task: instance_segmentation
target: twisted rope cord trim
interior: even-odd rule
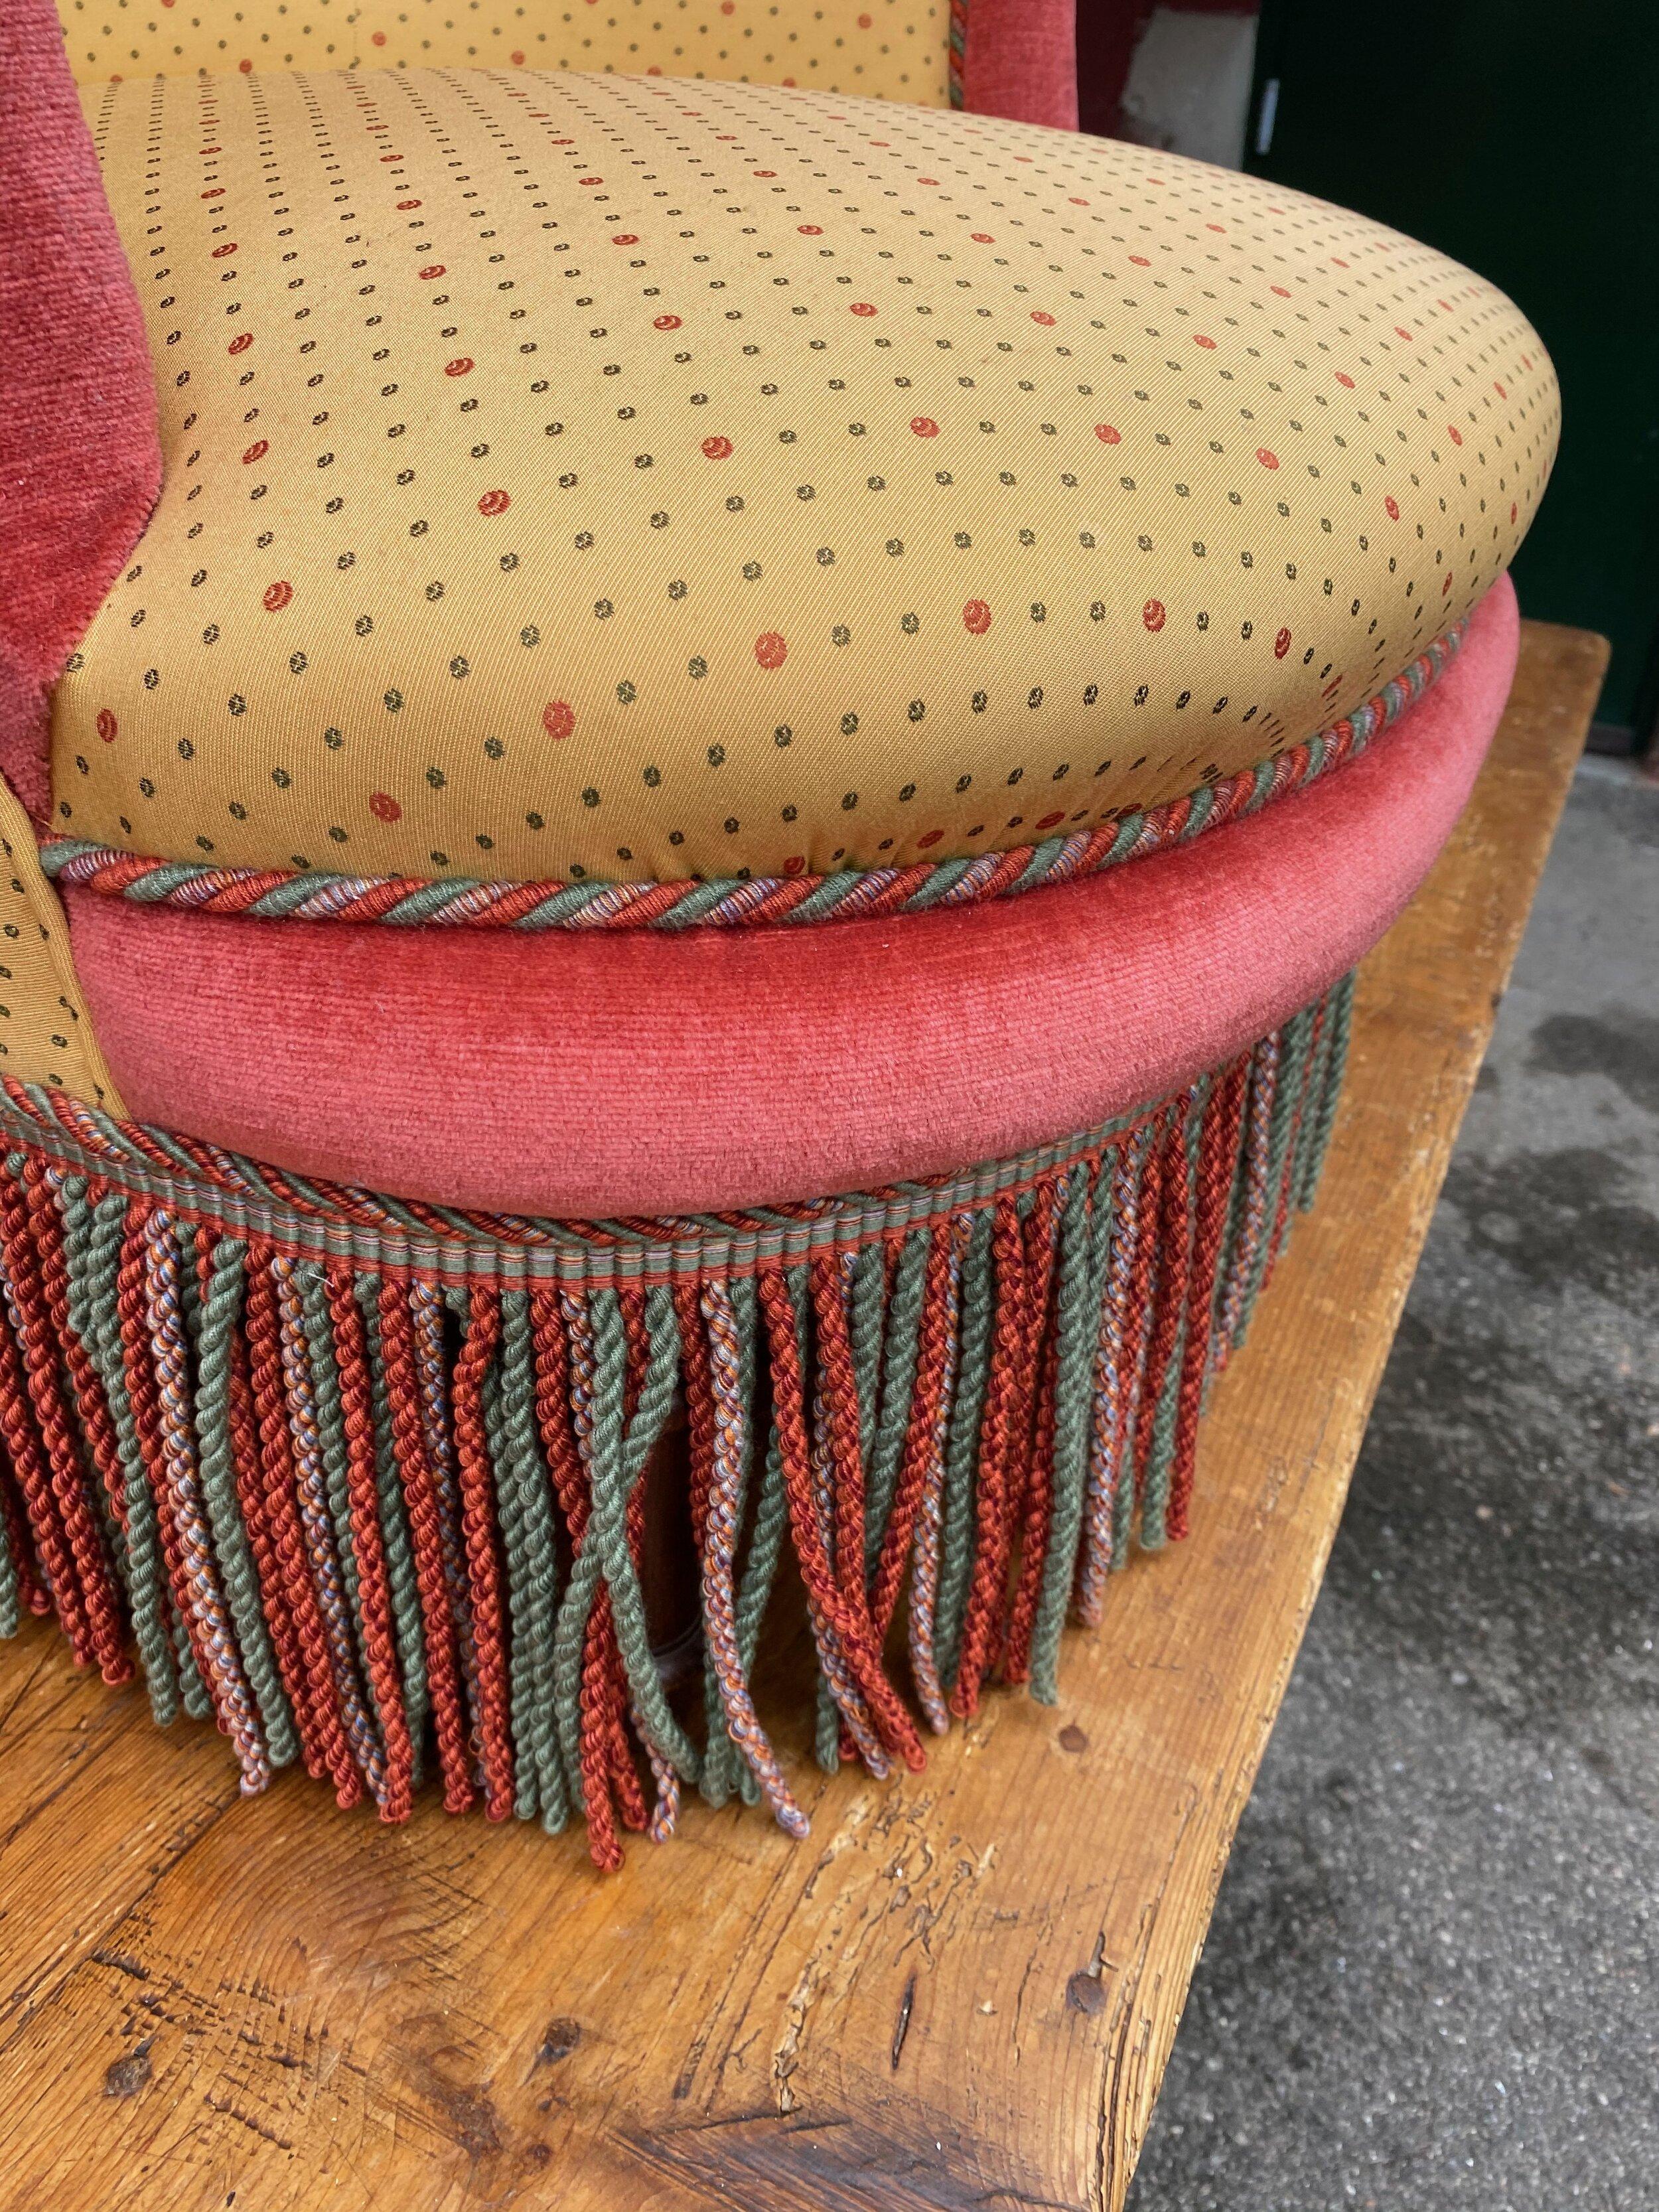
[[[140,902],[219,915],[511,931],[725,928],[869,918],[986,902],[1084,878],[1190,841],[1300,790],[1360,754],[1426,692],[1454,659],[1468,630],[1460,622],[1368,702],[1297,747],[1149,810],[1128,812],[1101,827],[969,858],[830,874],[637,883],[551,879],[524,883],[462,878],[359,878],[324,872],[218,867],[196,862],[142,857],[76,838],[49,838],[40,848],[42,869],[57,884]]]

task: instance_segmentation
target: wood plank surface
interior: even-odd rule
[[[619,1877],[595,1875],[577,1838],[447,1819],[429,1800],[402,1830],[336,1811],[318,1787],[290,1775],[261,1801],[240,1800],[228,1747],[202,1727],[152,1728],[142,1694],[75,1678],[58,1641],[33,1622],[0,1659],[0,2203],[62,2212],[556,2206],[568,2212],[914,2212],[914,2208],[1116,2208],[1122,2203],[1234,1833],[1316,1595],[1365,1422],[1598,688],[1607,647],[1589,634],[1528,623],[1512,702],[1468,811],[1426,886],[1363,971],[1349,1082],[1319,1209],[1304,1221],[1206,1419],[1191,1540],[1115,1579],[1100,1633],[1068,1635],[1058,1711],[1000,1693],[918,1774],[884,1785],[798,1767],[813,1835],[793,1846],[759,1813],[689,1807],[678,1843],[635,1846]]]

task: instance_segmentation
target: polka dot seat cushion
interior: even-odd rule
[[[1550,371],[1534,334],[1503,295],[1436,254],[1354,217],[1143,149],[981,119],[726,83],[415,71],[155,81],[87,94],[106,181],[159,367],[166,471],[160,506],[58,688],[53,736],[54,827],[94,846],[222,870],[580,884],[796,878],[973,859],[1182,799],[1291,749],[1377,695],[1453,631],[1507,564],[1540,491],[1555,436]]]
[[[22,454],[33,563],[0,552],[0,643],[44,593],[68,666],[0,664],[6,989],[0,1060],[0,1620],[55,1612],[78,1659],[224,1728],[250,1791],[291,1762],[397,1820],[427,1780],[449,1808],[584,1826],[595,1859],[738,1796],[803,1833],[802,1753],[890,1773],[1001,1681],[1054,1699],[1066,1623],[1099,1620],[1111,1572],[1188,1530],[1200,1411],[1316,1182],[1339,1101],[1355,963],[1412,893],[1455,822],[1507,694],[1517,629],[1506,568],[1544,486],[1557,429],[1548,361],[1511,303],[1443,257],[1340,210],[1140,149],[837,91],[467,67],[254,72],[88,84],[82,94],[115,231],[40,48],[37,109],[75,180],[76,253],[34,254],[59,328],[93,332],[94,379],[58,343],[64,416],[104,426],[104,484],[70,437]],[[817,1671],[803,1704],[772,1679],[764,1625],[803,1602]],[[159,395],[153,467],[131,360],[146,354]],[[70,202],[27,201],[36,245]]]

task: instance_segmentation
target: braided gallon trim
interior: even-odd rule
[[[1127,1132],[1170,1106],[1166,1098],[1086,1132],[950,1176],[901,1182],[868,1192],[716,1214],[583,1220],[492,1214],[449,1208],[301,1176],[152,1125],[120,1121],[67,1094],[0,1076],[0,1143],[27,1144],[64,1171],[89,1176],[221,1234],[254,1238],[294,1258],[340,1262],[447,1285],[562,1283],[634,1287],[718,1276],[726,1280],[902,1237],[915,1229],[1019,1194],[1069,1165],[1097,1160]]]
[[[735,927],[875,917],[975,903],[1079,879],[1190,841],[1305,787],[1362,752],[1423,696],[1455,658],[1468,629],[1460,622],[1363,706],[1295,748],[1149,810],[1132,811],[1101,827],[969,858],[829,874],[636,883],[549,880],[523,883],[462,878],[357,878],[325,872],[231,868],[136,855],[74,838],[50,838],[40,848],[42,868],[58,884],[140,902],[222,915],[514,931]]]

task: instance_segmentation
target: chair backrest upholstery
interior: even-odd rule
[[[520,66],[747,79],[945,106],[951,100],[951,0],[58,0],[71,65],[82,83],[139,75],[364,66]]]
[[[529,67],[741,80],[967,109],[1061,127],[1076,127],[1075,0],[56,0],[71,69],[82,86],[142,76],[359,67]]]

